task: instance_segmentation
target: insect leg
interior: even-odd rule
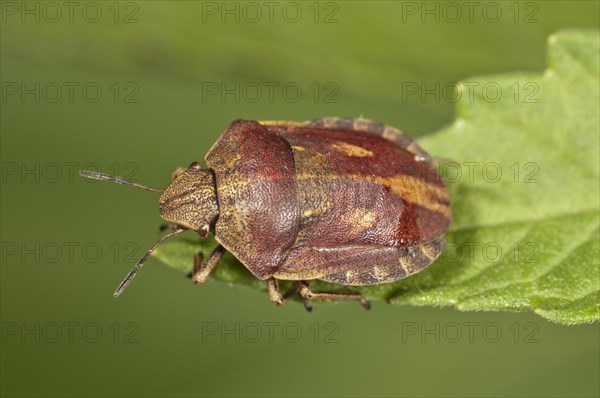
[[[194,266],[193,271],[191,276],[192,280],[195,284],[200,284],[204,283],[215,268],[222,258],[226,251],[222,245],[218,245],[213,251],[207,261],[202,264],[202,260],[203,256],[199,251],[194,257]]]
[[[282,305],[288,301],[292,296],[298,292],[298,287],[296,283],[287,291],[282,295],[279,288],[278,280],[272,277],[266,280],[270,300],[278,305]],[[313,309],[312,305],[308,301],[308,299],[303,298],[303,303],[307,311],[312,311]]]
[[[278,283],[277,279],[271,277],[271,278],[267,279],[266,282],[268,290],[269,298],[270,300],[278,305],[281,305],[285,303],[289,297],[285,297],[281,294]]]
[[[306,281],[297,281],[296,284],[300,294],[304,298],[310,300],[355,300],[361,303],[362,306],[366,309],[370,309],[370,303],[359,293],[328,293],[324,292],[320,293],[314,292],[310,289]]]

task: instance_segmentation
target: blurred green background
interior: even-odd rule
[[[421,84],[430,89],[481,74],[544,70],[546,37],[559,29],[577,27],[598,29],[600,9],[597,1],[491,2],[415,2],[373,1],[301,2],[204,2],[187,1],[103,2],[1,2],[1,150],[2,164],[1,227],[1,396],[599,396],[599,325],[570,327],[554,325],[529,313],[465,313],[452,309],[396,307],[377,301],[369,313],[354,303],[317,305],[311,314],[295,302],[277,309],[262,292],[215,282],[198,287],[152,258],[125,295],[116,300],[111,292],[132,265],[159,236],[157,195],[116,185],[86,182],[73,175],[83,167],[121,174],[155,187],[165,187],[174,168],[200,160],[228,123],[237,118],[302,120],[324,116],[360,116],[381,120],[416,136],[433,132],[453,120],[453,104],[449,95],[423,94]],[[420,87],[418,94],[408,94],[406,82]]]

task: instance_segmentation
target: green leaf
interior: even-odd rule
[[[420,144],[432,154],[448,160],[440,164],[440,170],[448,181],[452,199],[453,223],[447,236],[448,245],[440,259],[419,274],[391,284],[356,288],[371,299],[384,299],[396,304],[446,306],[451,305],[461,310],[484,310],[533,311],[543,317],[559,323],[574,324],[600,320],[600,215],[600,174],[599,57],[600,37],[597,31],[564,31],[550,37],[548,41],[549,68],[542,74],[522,73],[472,78],[464,81],[457,105],[457,119],[452,125],[422,140]],[[161,246],[155,255],[167,264],[189,272],[194,252],[202,251],[207,254],[214,241],[176,241]],[[213,279],[265,289],[264,282],[257,280],[230,255],[216,269]],[[311,286],[316,290],[340,291],[345,287],[314,281]]]

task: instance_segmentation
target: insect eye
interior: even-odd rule
[[[201,168],[200,163],[196,161],[194,162],[193,162],[189,165],[188,169],[195,170],[200,170]]]

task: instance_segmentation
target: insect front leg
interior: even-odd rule
[[[297,281],[296,283],[298,291],[302,297],[308,300],[355,300],[359,302],[366,310],[370,309],[370,303],[359,293],[321,293],[313,292],[309,287],[307,281]]]
[[[192,280],[195,284],[203,284],[207,280],[209,276],[216,267],[221,260],[226,251],[226,250],[222,245],[218,245],[213,251],[209,257],[206,262],[202,263],[203,256],[201,252],[197,253],[194,257],[194,266],[193,271],[191,276]]]

